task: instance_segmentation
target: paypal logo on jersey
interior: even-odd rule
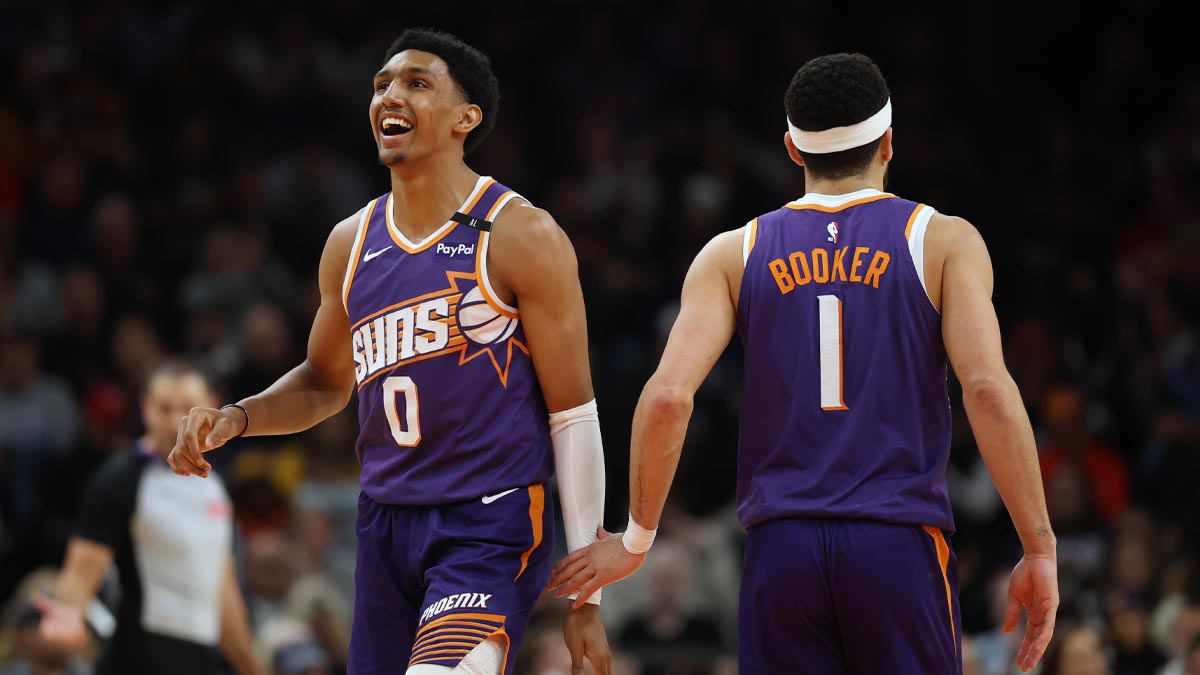
[[[453,258],[460,256],[474,255],[475,250],[475,244],[445,244],[439,242],[436,246],[434,253],[439,256]]]

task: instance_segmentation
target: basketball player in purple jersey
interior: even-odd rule
[[[1006,632],[1018,625],[1023,605],[1029,617],[1017,664],[1026,671],[1039,661],[1052,635],[1058,601],[1055,540],[1047,514],[1032,432],[1017,389],[1004,365],[996,316],[991,301],[992,269],[984,242],[970,223],[882,191],[893,152],[889,90],[879,69],[863,55],[838,54],[814,59],[798,70],[785,96],[788,153],[805,171],[807,195],[711,241],[698,255],[684,283],[681,309],[657,371],[645,387],[635,414],[631,454],[631,516],[627,530],[567,556],[554,571],[550,587],[582,594],[635,572],[650,547],[680,455],[694,394],[737,329],[746,349],[737,482],[738,515],[748,533],[739,611],[739,672],[743,675],[798,673],[821,675],[882,673],[947,674],[961,672],[956,560],[946,537],[954,528],[945,481],[951,426],[946,380],[948,359],[963,387],[965,408],[988,467],[1010,513],[1026,553],[1011,575]]]
[[[211,467],[201,455],[240,435],[295,434],[342,410],[357,388],[361,430],[355,447],[362,465],[355,608],[348,671],[354,675],[471,673],[493,675],[510,673],[532,610],[548,578],[553,546],[553,514],[542,485],[556,473],[569,549],[594,541],[603,510],[603,456],[588,359],[584,306],[573,247],[554,219],[493,179],[477,175],[464,162],[464,153],[477,147],[494,125],[500,91],[487,57],[450,34],[409,29],[391,46],[375,79],[369,112],[381,163],[390,169],[392,189],[332,229],[320,263],[321,302],[310,336],[306,360],[265,391],[218,410],[197,407],[183,420],[170,463],[178,473],[206,476]],[[565,632],[577,673],[589,659],[598,673],[609,673],[609,650],[594,593],[569,610]]]

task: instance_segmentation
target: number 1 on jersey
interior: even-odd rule
[[[421,439],[417,387],[411,378],[407,376],[392,376],[384,379],[382,392],[385,412],[394,440],[401,446],[412,447],[417,445]],[[405,428],[401,427],[397,405],[397,394],[403,394],[405,403]]]
[[[822,410],[849,410],[844,401],[843,378],[842,301],[834,295],[819,295],[818,298],[819,322],[820,376],[820,397]]]

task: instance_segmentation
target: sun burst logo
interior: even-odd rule
[[[458,356],[458,366],[485,355],[494,367],[502,385],[506,386],[514,349],[528,353],[527,347],[514,336],[520,319],[494,307],[486,299],[473,274],[446,271],[448,286],[444,289],[416,297],[369,316],[353,328],[352,339],[356,378],[360,386],[406,363],[453,354]]]

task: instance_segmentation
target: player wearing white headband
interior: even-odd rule
[[[551,582],[559,594],[591,591],[635,572],[649,551],[679,459],[695,393],[737,330],[744,344],[745,363],[737,481],[738,516],[748,534],[739,608],[738,658],[740,675],[908,673],[948,675],[962,673],[956,561],[948,540],[954,526],[945,480],[951,428],[946,379],[948,362],[962,385],[964,405],[984,459],[1015,523],[1025,554],[1012,571],[1005,631],[1018,626],[1023,606],[1029,617],[1017,664],[1025,671],[1036,665],[1052,636],[1058,599],[1055,542],[1048,518],[1033,436],[1019,393],[1004,364],[992,297],[992,269],[984,241],[969,223],[882,191],[894,152],[889,90],[876,64],[858,53],[813,58],[796,73],[785,95],[787,153],[805,171],[806,195],[715,238],[700,252],[685,280],[680,311],[656,373],[646,385],[635,413],[631,449],[631,517],[627,531],[570,554],[554,571]]]

